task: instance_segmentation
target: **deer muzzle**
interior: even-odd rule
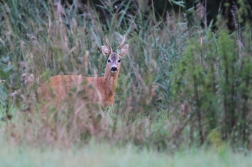
[[[116,73],[118,70],[117,66],[112,66],[110,70],[112,73]]]

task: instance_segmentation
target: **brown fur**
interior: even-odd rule
[[[120,61],[119,56],[122,57],[127,53],[128,49],[128,45],[126,45],[121,49],[121,53],[119,54],[113,52],[108,41],[109,48],[102,46],[102,51],[104,55],[109,55],[107,60],[108,60],[105,71],[105,75],[102,77],[84,77],[80,75],[60,75],[51,77],[48,81],[41,85],[38,90],[38,96],[40,100],[45,101],[48,105],[53,104],[51,105],[58,106],[64,100],[70,100],[68,99],[76,100],[72,98],[80,98],[80,96],[73,95],[73,91],[76,94],[80,94],[80,92],[85,93],[80,95],[84,103],[85,99],[95,103],[100,104],[103,106],[113,105],[114,101],[114,95],[120,69]],[[112,67],[116,67],[117,70],[115,71],[112,70]]]

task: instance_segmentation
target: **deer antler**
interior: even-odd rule
[[[105,39],[106,37],[106,42],[109,48],[111,54],[112,52],[112,48],[106,35]]]
[[[119,49],[121,49],[125,41],[125,34],[122,41],[119,45],[118,48]]]

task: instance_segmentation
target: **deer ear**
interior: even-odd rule
[[[127,43],[121,50],[119,55],[122,57],[126,55],[128,51],[129,45]]]
[[[110,54],[110,49],[109,48],[105,46],[101,46],[101,50],[103,55],[105,55],[105,56]]]

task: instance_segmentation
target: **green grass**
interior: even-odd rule
[[[251,166],[251,156],[247,156],[227,150],[191,150],[192,144],[197,146],[224,143],[231,143],[233,148],[247,151],[252,142],[248,140],[252,135],[252,102],[252,83],[251,74],[252,68],[251,27],[248,26],[242,30],[244,47],[237,44],[239,38],[235,31],[232,35],[223,26],[213,34],[210,27],[203,28],[195,24],[191,29],[187,25],[186,18],[180,14],[174,14],[162,21],[155,18],[154,13],[150,7],[148,14],[138,11],[134,14],[126,11],[133,9],[128,5],[124,3],[125,9],[119,13],[110,8],[116,0],[111,0],[102,7],[112,15],[108,22],[99,21],[98,13],[89,5],[81,15],[75,6],[58,8],[50,1],[7,0],[0,5],[0,79],[7,81],[0,84],[0,118],[6,118],[6,106],[11,106],[9,114],[13,116],[13,120],[0,122],[0,165],[9,166],[148,166]],[[116,48],[123,35],[126,35],[126,43],[130,45],[128,55],[122,60],[119,78],[115,96],[115,106],[104,109],[91,106],[79,110],[78,106],[71,109],[62,105],[61,112],[53,111],[47,115],[47,119],[43,121],[40,117],[41,109],[34,97],[36,88],[51,76],[60,74],[79,74],[86,76],[103,75],[106,59],[100,52],[100,47],[105,44],[105,35],[110,40],[112,47]],[[21,74],[34,74],[35,78],[39,78],[39,82],[35,81],[31,87],[24,84]],[[14,98],[10,98],[9,94],[15,91],[21,92]],[[87,144],[91,139],[95,139],[98,143]],[[33,110],[33,115],[29,113],[29,105]],[[112,145],[99,144],[99,140]],[[26,69],[22,69],[21,63],[25,65]]]
[[[5,167],[9,166],[14,167],[38,167],[42,166],[51,167],[70,167],[84,166],[93,167],[163,167],[234,167],[248,167],[252,165],[252,154],[246,155],[238,153],[233,153],[227,149],[216,151],[218,150],[190,150],[176,153],[173,155],[169,155],[149,150],[137,150],[134,146],[130,145],[122,148],[112,147],[106,144],[101,144],[91,143],[81,148],[71,149],[53,149],[47,148],[41,149],[37,149],[33,147],[16,147],[13,145],[8,145],[1,144],[0,157],[0,166]]]

